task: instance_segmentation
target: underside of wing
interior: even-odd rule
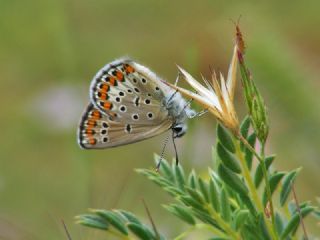
[[[91,101],[95,107],[105,114],[112,117],[114,121],[136,124],[136,123],[149,125],[150,121],[153,124],[159,124],[168,118],[168,112],[164,104],[165,93],[161,90],[164,84],[159,80],[157,80],[155,75],[149,74],[143,67],[128,59],[118,60],[104,66],[96,75],[92,81],[90,88],[90,95]]]
[[[155,136],[167,130],[171,127],[172,123],[169,119],[165,119],[161,122],[154,123],[150,122],[146,124],[138,122],[126,122],[114,120],[112,117],[104,114],[92,104],[90,103],[87,108],[82,117],[78,131],[78,142],[81,147],[87,149],[93,149],[106,148],[118,146],[127,144],[139,141]]]

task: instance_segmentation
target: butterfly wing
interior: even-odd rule
[[[136,124],[149,125],[154,125],[159,124],[169,117],[164,100],[173,90],[163,83],[157,76],[144,66],[140,65],[129,59],[124,59],[120,60],[116,60],[105,66],[98,72],[92,81],[90,88],[90,95],[91,101],[95,107],[105,114],[112,117],[116,121]]]
[[[157,135],[167,130],[171,127],[172,123],[169,119],[165,119],[164,121],[160,122],[148,122],[148,124],[138,122],[134,122],[130,123],[121,121],[117,121],[111,116],[104,114],[92,104],[90,103],[87,108],[82,117],[78,131],[78,142],[81,147],[87,149],[95,149],[113,147],[127,144],[143,140]]]

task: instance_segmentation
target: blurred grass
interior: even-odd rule
[[[286,1],[252,2],[198,1],[102,1],[46,1],[34,0],[30,1],[4,0],[0,2],[0,70],[1,74],[0,89],[1,118],[2,134],[0,148],[0,236],[6,239],[55,239],[64,237],[60,219],[64,219],[75,239],[93,239],[97,234],[73,225],[73,217],[90,207],[100,208],[125,208],[145,215],[140,199],[144,197],[149,205],[157,223],[170,234],[176,234],[182,226],[169,229],[176,220],[159,207],[159,203],[166,201],[167,197],[133,173],[133,168],[153,166],[152,153],[160,151],[164,136],[129,146],[101,151],[82,151],[76,144],[76,130],[78,118],[87,101],[89,82],[97,70],[107,62],[127,54],[149,66],[161,76],[173,82],[177,74],[175,63],[183,66],[196,76],[200,73],[209,74],[209,64],[218,70],[226,71],[231,53],[233,40],[233,25],[229,19],[236,19],[242,14],[241,24],[248,46],[248,62],[259,87],[265,95],[271,117],[271,131],[269,151],[278,153],[277,164],[281,170],[303,166],[303,171],[297,183],[297,189],[301,200],[312,199],[319,194],[319,162],[320,128],[319,93],[320,33],[318,26],[320,19],[318,12],[320,5],[319,1],[298,2]],[[212,117],[206,116],[190,122],[191,130],[179,143],[182,164],[204,170],[210,165],[211,145],[214,141]],[[57,115],[55,119],[46,116],[52,103],[57,104],[55,98],[49,97],[50,90],[57,87],[67,90],[72,87],[80,98],[69,97],[75,102],[74,106],[56,105]],[[236,101],[241,113],[245,113],[239,87]],[[56,126],[57,120],[63,120],[68,116],[72,120],[67,127]],[[173,155],[172,149],[168,149],[168,157]]]

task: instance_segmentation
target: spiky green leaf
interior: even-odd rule
[[[254,180],[254,181],[256,188],[258,188],[263,178],[263,171],[262,167],[263,167],[262,163],[260,163],[257,168],[255,173]],[[271,156],[266,157],[264,161],[265,163],[266,169],[268,170],[275,158],[275,155],[271,155]]]
[[[248,193],[248,189],[244,183],[235,173],[228,169],[222,164],[220,164],[218,168],[218,173],[221,179],[229,186],[233,189],[240,194],[247,195]]]
[[[217,144],[217,153],[220,159],[224,164],[225,166],[236,173],[241,173],[241,168],[239,162],[239,161],[236,156],[229,151],[219,142]]]
[[[283,180],[283,183],[282,188],[280,194],[280,202],[281,206],[283,206],[287,200],[288,197],[291,191],[292,184],[294,183],[295,179],[300,171],[301,169],[302,168],[298,168],[286,174],[286,175]]]
[[[231,136],[226,129],[219,124],[217,126],[217,133],[218,139],[226,149],[228,149],[230,152],[235,153],[236,151],[235,147],[233,143],[233,140]]]

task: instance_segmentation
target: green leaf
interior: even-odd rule
[[[163,188],[172,186],[172,183],[168,181],[168,180],[164,178],[159,175],[155,176],[149,176],[148,178],[152,181],[158,185]]]
[[[175,176],[176,182],[179,187],[183,192],[185,188],[185,178],[183,169],[179,163],[178,167],[177,165],[174,165]]]
[[[169,163],[164,159],[163,158],[160,166],[160,172],[163,173],[164,177],[170,181],[171,182],[175,181],[174,180],[174,172],[173,174],[172,169]],[[160,156],[155,154],[155,160],[157,164],[159,160],[160,162]]]
[[[247,165],[249,169],[250,171],[252,167],[253,154],[249,149],[245,147],[245,158]],[[256,135],[257,134],[253,133],[247,138],[248,143],[254,148],[256,141]]]
[[[294,234],[295,230],[296,230],[300,223],[300,217],[298,212],[296,212],[289,221],[285,228],[284,229],[281,235],[281,240],[287,239],[286,238],[287,236]],[[307,216],[310,213],[315,210],[315,208],[311,206],[304,207],[306,208],[301,209],[301,214],[303,218]]]
[[[120,217],[115,213],[110,211],[102,210],[94,210],[92,211],[109,222],[112,226],[124,235],[128,236],[128,231],[124,223]]]
[[[217,223],[208,213],[200,211],[196,209],[192,209],[193,214],[200,220],[205,223],[211,224],[211,225],[220,230],[221,230],[221,228]]]
[[[297,176],[301,169],[301,167],[290,172],[284,177],[283,182],[282,188],[280,194],[280,202],[281,206],[283,206],[287,200],[288,197],[291,191],[292,184],[294,183],[295,179]]]
[[[188,178],[188,186],[194,189],[197,187],[196,175],[194,170],[192,170],[189,175]]]
[[[247,138],[251,122],[250,116],[248,114],[243,120],[241,123],[240,127],[240,131],[241,135],[245,138]]]
[[[202,205],[197,201],[193,199],[193,198],[189,196],[183,195],[184,196],[180,196],[178,199],[182,202],[187,206],[190,206],[202,212],[206,212],[206,211]]]
[[[164,190],[174,197],[184,195],[184,192],[183,192],[179,189],[177,187],[169,186],[167,187],[163,187]]]
[[[205,204],[205,200],[203,196],[198,190],[190,188],[187,188],[187,191],[189,194],[193,199],[201,204]]]
[[[296,213],[297,209],[296,203],[294,201],[290,201],[288,205],[289,211],[291,214],[292,215]],[[300,209],[304,208],[308,206],[310,206],[311,202],[310,201],[306,201],[301,203],[300,202],[299,207]]]
[[[210,177],[209,185],[209,189],[210,197],[211,204],[216,211],[219,212],[220,210],[219,197],[218,186],[215,182],[215,181],[213,177]]]
[[[229,222],[231,218],[231,214],[230,205],[228,199],[228,195],[224,187],[223,189],[222,187],[220,196],[221,208],[221,214],[222,218],[228,222]]]
[[[236,173],[241,173],[241,168],[239,162],[239,161],[235,155],[230,152],[219,142],[217,144],[217,152],[220,159],[226,167]]]
[[[275,224],[276,230],[279,235],[282,233],[283,229],[283,221],[280,214],[278,213],[276,213],[275,216]]]
[[[140,220],[133,214],[130,212],[123,210],[118,210],[118,212],[119,212],[124,216],[126,217],[128,221],[133,223],[140,224],[141,224]]]
[[[250,213],[248,210],[244,209],[240,209],[236,214],[234,221],[235,221],[235,229],[238,230],[241,228],[246,221]]]
[[[206,202],[210,202],[208,190],[208,187],[206,183],[200,178],[198,179],[199,187],[199,188],[206,201]]]
[[[262,236],[264,236],[264,239],[267,240],[271,240],[271,238],[267,229],[267,228],[263,215],[265,213],[260,213],[259,216],[259,223],[260,231],[262,232]]]
[[[218,168],[218,173],[221,179],[230,187],[240,194],[246,195],[248,194],[248,190],[246,186],[243,182],[235,173],[228,169],[222,164],[220,164]]]
[[[171,213],[178,217],[182,220],[186,222],[191,225],[195,225],[196,222],[192,215],[192,214],[189,209],[186,208],[176,204],[173,204],[169,205],[164,205],[164,208],[168,210]]]
[[[257,168],[255,173],[254,180],[254,181],[256,188],[258,188],[263,178],[263,174],[262,163],[260,163]],[[266,157],[264,162],[265,162],[266,169],[268,170],[275,158],[275,155],[271,155],[271,156]]]
[[[217,124],[217,135],[219,140],[225,148],[229,150],[230,152],[235,153],[236,151],[235,147],[233,143],[233,139],[230,135],[226,129],[219,124]]]
[[[279,183],[283,177],[286,173],[284,172],[277,172],[270,176],[269,181],[270,189],[271,193],[271,197]],[[267,190],[265,187],[263,198],[263,202],[264,206],[266,206],[268,199]]]
[[[253,203],[252,202],[251,198],[247,195],[239,195],[240,198],[244,204],[245,204],[252,215],[253,216],[257,216],[257,211]]]
[[[128,223],[127,226],[131,232],[133,232],[139,239],[143,240],[147,240],[156,239],[154,235],[148,228],[143,225],[141,225],[134,223]]]
[[[90,214],[84,214],[76,217],[77,221],[77,223],[88,227],[95,228],[103,230],[107,230],[109,225],[107,221],[106,221],[102,218],[98,216]]]

